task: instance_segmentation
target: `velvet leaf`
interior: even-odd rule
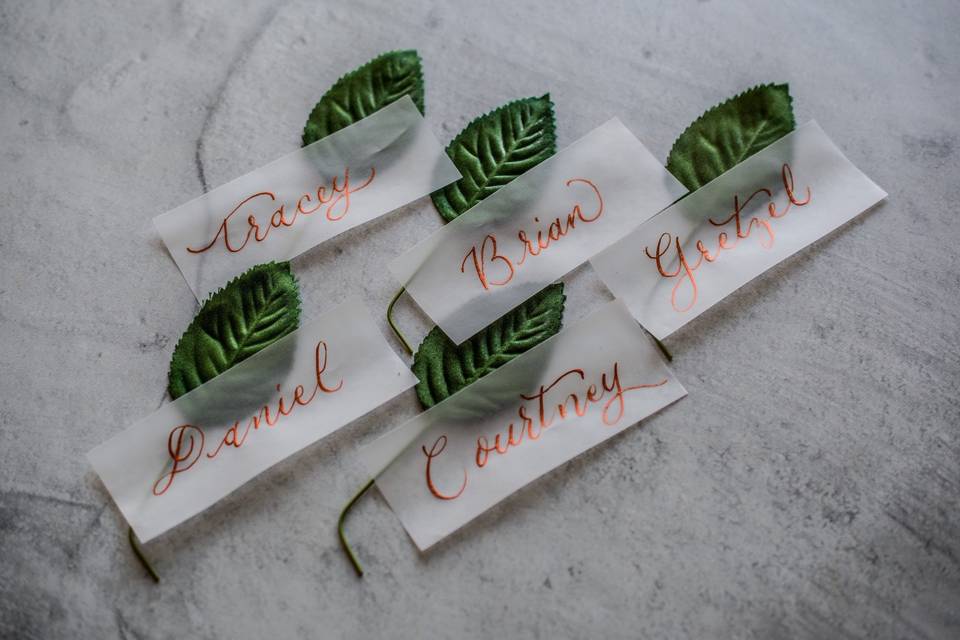
[[[698,189],[793,130],[795,126],[792,103],[787,84],[766,84],[752,88],[708,110],[688,127],[675,142],[667,160],[666,169],[691,191]]]
[[[561,328],[565,297],[562,282],[549,286],[479,332],[458,347],[438,327],[434,327],[422,342],[414,357],[412,369],[419,379],[416,389],[419,400],[425,409],[439,402],[537,345],[558,332]]]
[[[321,98],[312,111],[305,126],[302,139],[304,147],[370,115],[405,95],[410,95],[420,112],[424,114],[424,86],[420,56],[415,50],[386,52],[340,78]]]
[[[286,336],[298,327],[300,312],[299,287],[288,262],[276,263],[271,262],[253,267],[231,281],[205,301],[197,314],[175,347],[170,365],[168,391],[174,400]]]
[[[446,222],[451,221],[512,180],[554,154],[556,150],[554,109],[548,93],[542,97],[521,99],[502,106],[470,122],[453,140],[447,148],[447,153],[463,176],[461,179],[433,193],[432,197],[435,207]]]

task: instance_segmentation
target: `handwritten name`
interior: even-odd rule
[[[517,420],[509,423],[505,430],[492,436],[492,444],[487,434],[477,437],[473,463],[476,469],[482,469],[489,463],[491,455],[504,456],[525,443],[538,440],[544,431],[563,420],[582,418],[594,407],[600,407],[600,416],[606,426],[615,426],[625,415],[627,393],[661,386],[667,383],[667,378],[655,383],[623,386],[620,379],[618,362],[614,362],[610,373],[602,372],[598,385],[594,383],[589,384],[580,392],[567,392],[560,399],[550,394],[558,384],[569,378],[577,378],[582,382],[587,381],[584,369],[576,368],[568,370],[546,385],[541,385],[536,393],[520,396],[523,401],[517,408]],[[455,490],[441,489],[434,480],[434,466],[447,447],[448,437],[444,434],[436,438],[431,447],[421,446],[425,458],[425,479],[428,490],[436,498],[442,500],[454,500],[460,497],[466,489],[469,479],[467,468],[463,469],[462,483]]]
[[[600,190],[591,180],[584,178],[572,178],[564,182],[566,187],[581,185],[588,187],[590,199],[595,200],[595,207],[593,213],[585,214],[581,203],[577,202],[565,217],[559,216],[550,221],[547,226],[537,229],[535,233],[522,229],[517,232],[517,239],[520,243],[519,258],[512,259],[499,252],[496,234],[487,234],[479,246],[473,245],[464,257],[460,267],[461,273],[467,274],[467,264],[470,260],[472,269],[484,290],[505,285],[513,279],[517,268],[525,263],[528,258],[535,258],[576,229],[578,224],[583,225],[597,221],[603,215],[604,203]],[[533,221],[542,225],[538,215]],[[493,272],[488,275],[489,267],[494,267]]]
[[[276,207],[277,195],[270,191],[258,192],[243,199],[223,219],[212,239],[205,245],[198,247],[185,247],[189,253],[198,254],[209,250],[219,243],[230,253],[240,252],[252,241],[259,243],[265,241],[273,229],[293,226],[301,215],[308,216],[322,209],[326,220],[333,222],[343,219],[349,212],[352,195],[369,186],[375,180],[376,168],[371,166],[369,177],[362,184],[355,186],[350,185],[350,170],[346,167],[342,176],[333,176],[330,185],[321,185],[313,192],[303,194],[289,212],[286,204],[281,203]],[[275,207],[265,224],[250,210],[264,207],[268,209]]]
[[[709,218],[710,225],[722,227],[732,224],[733,239],[726,230],[718,234],[715,249],[709,249],[701,239],[694,244],[698,254],[695,261],[691,262],[683,251],[681,236],[674,237],[668,232],[662,233],[652,254],[649,246],[645,248],[646,257],[655,261],[659,276],[669,279],[676,279],[671,291],[671,305],[675,311],[683,313],[692,308],[696,303],[698,295],[698,286],[695,272],[705,263],[712,263],[720,257],[722,251],[734,251],[740,241],[748,239],[754,230],[759,230],[762,235],[759,240],[760,246],[765,249],[773,248],[776,238],[775,231],[770,221],[784,217],[794,205],[801,208],[811,201],[811,188],[806,186],[806,199],[800,200],[796,197],[793,173],[788,163],[782,165],[781,177],[787,199],[783,209],[778,209],[771,190],[764,188],[757,189],[741,203],[738,195],[734,195],[734,208],[729,217],[719,221]],[[754,215],[744,224],[742,217],[743,211],[753,199],[761,194],[769,199],[766,209],[766,216]],[[688,301],[684,303],[678,301],[678,295],[685,284],[689,288]],[[676,269],[669,271],[663,265],[678,262]]]
[[[315,349],[315,377],[312,390],[308,393],[303,385],[296,385],[289,397],[285,397],[279,384],[275,386],[279,395],[274,402],[262,406],[256,414],[248,418],[241,430],[241,420],[237,420],[226,432],[212,451],[205,451],[206,435],[204,429],[192,424],[182,424],[172,429],[168,436],[168,452],[172,465],[169,471],[160,477],[154,485],[152,494],[159,496],[169,490],[176,476],[192,469],[202,460],[212,460],[219,456],[225,447],[239,448],[244,445],[251,431],[257,431],[261,426],[274,427],[284,417],[288,416],[298,407],[307,406],[322,394],[333,394],[343,387],[343,379],[331,387],[322,379],[327,366],[328,347],[325,341],[319,341]]]

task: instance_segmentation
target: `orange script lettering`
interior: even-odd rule
[[[611,373],[604,372],[600,375],[599,384],[589,384],[580,392],[570,392],[561,398],[549,397],[556,386],[569,377],[578,378],[582,383],[587,378],[583,369],[575,368],[565,372],[546,385],[541,385],[535,393],[528,395],[520,394],[522,402],[517,409],[518,420],[510,423],[504,431],[494,435],[492,444],[485,434],[477,438],[473,464],[479,470],[488,464],[491,454],[505,455],[526,440],[537,441],[544,431],[559,421],[584,417],[592,406],[602,405],[600,416],[605,425],[614,426],[624,417],[626,408],[626,396],[629,392],[658,387],[667,383],[667,378],[655,383],[625,386],[621,383],[618,362],[613,362]],[[468,484],[468,473],[464,467],[462,483],[456,491],[447,494],[438,488],[433,477],[433,462],[447,449],[448,440],[446,435],[439,435],[429,449],[423,445],[421,449],[426,458],[425,479],[429,492],[436,498],[443,500],[455,500],[462,495]]]
[[[262,191],[246,197],[225,216],[212,239],[206,244],[200,247],[186,247],[187,252],[195,254],[206,252],[222,241],[223,246],[230,254],[242,251],[251,240],[258,243],[266,240],[271,230],[275,228],[293,226],[299,215],[310,215],[324,208],[323,214],[326,220],[333,222],[343,219],[349,211],[352,194],[359,192],[371,184],[375,177],[376,172],[375,167],[371,167],[369,177],[360,186],[351,186],[349,167],[344,170],[342,179],[338,176],[333,177],[330,185],[321,185],[315,191],[301,195],[292,211],[288,211],[287,204],[282,203],[274,209],[266,223],[259,220],[254,212],[247,213],[245,231],[241,222],[231,225],[235,215],[239,221],[250,208],[276,206],[277,195],[270,191]],[[243,239],[239,244],[233,231],[238,224],[240,228],[238,233]]]
[[[517,239],[521,245],[519,259],[513,260],[498,252],[498,242],[495,234],[487,234],[479,245],[471,247],[464,257],[461,264],[461,273],[467,273],[467,261],[471,262],[472,269],[484,290],[488,290],[493,286],[504,286],[513,279],[517,267],[524,264],[528,257],[536,257],[577,228],[578,223],[589,224],[599,219],[604,212],[604,203],[600,190],[591,180],[584,178],[572,178],[565,181],[565,186],[586,185],[590,190],[590,197],[596,201],[594,211],[588,214],[583,212],[583,207],[578,201],[565,217],[555,217],[546,227],[537,230],[534,238],[531,238],[527,231],[522,229],[517,232]],[[488,267],[495,267],[494,274],[488,275]],[[534,223],[541,224],[540,217],[534,216]]]
[[[275,386],[279,395],[275,403],[263,405],[257,413],[246,420],[244,427],[241,431],[241,420],[237,420],[228,430],[211,453],[204,450],[206,439],[204,429],[193,424],[182,424],[172,429],[168,437],[168,452],[172,465],[169,471],[159,478],[153,488],[154,495],[160,496],[169,489],[177,475],[190,470],[202,459],[215,459],[224,447],[240,448],[244,445],[251,430],[257,431],[262,425],[274,427],[282,417],[289,416],[297,406],[308,406],[320,393],[329,394],[339,391],[343,385],[342,379],[335,385],[331,386],[322,378],[327,366],[328,347],[325,341],[320,341],[315,347],[315,374],[312,390],[308,393],[303,385],[297,385],[288,398],[284,397],[279,384]]]
[[[708,219],[712,226],[723,227],[732,223],[734,228],[718,233],[715,250],[708,248],[702,239],[694,244],[698,255],[692,263],[682,248],[683,240],[665,231],[660,236],[653,254],[649,246],[645,248],[645,255],[655,262],[658,273],[663,278],[676,279],[671,291],[671,304],[676,312],[686,312],[695,305],[698,295],[698,286],[695,272],[705,263],[712,263],[720,257],[722,251],[734,250],[740,241],[749,238],[755,229],[763,233],[759,240],[760,246],[766,249],[772,248],[776,238],[773,226],[770,221],[784,217],[794,205],[801,207],[807,205],[811,199],[811,188],[806,186],[806,199],[800,200],[796,197],[792,170],[788,164],[783,164],[781,176],[787,199],[784,209],[777,210],[771,190],[764,188],[757,189],[741,203],[738,195],[734,195],[734,210],[728,217],[719,221]],[[753,199],[762,194],[769,199],[766,209],[766,218],[754,214],[744,225],[742,212]],[[678,301],[678,295],[685,283],[689,291],[687,303]],[[669,272],[663,265],[677,261],[677,268]],[[733,231],[733,238],[727,231]]]

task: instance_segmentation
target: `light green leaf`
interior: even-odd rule
[[[168,391],[174,399],[197,387],[294,331],[298,327],[300,312],[299,288],[287,262],[271,263],[255,266],[233,280],[206,300],[175,347],[170,366]]]
[[[497,190],[555,153],[556,148],[553,104],[548,94],[538,98],[527,98],[512,102],[474,120],[456,136],[446,151],[463,176],[461,179],[433,193],[432,198],[435,206],[445,221],[449,222]]]
[[[667,160],[666,168],[690,191],[694,191],[793,130],[795,126],[791,99],[787,84],[766,84],[752,88],[708,110],[688,127],[675,142]]]
[[[548,287],[506,314],[459,346],[455,345],[437,326],[426,336],[415,355],[412,370],[419,379],[416,389],[419,401],[427,409],[537,345],[558,332],[561,328],[565,297],[562,282]]]
[[[415,50],[386,52],[340,78],[321,98],[312,111],[304,128],[303,142],[305,146],[370,115],[405,95],[410,95],[420,112],[424,113],[424,85],[420,58]]]

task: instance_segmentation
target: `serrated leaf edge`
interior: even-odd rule
[[[418,104],[416,99],[413,100],[415,105],[422,114],[425,114],[425,100],[426,86],[423,71],[423,61],[417,49],[397,49],[384,52],[376,56],[360,66],[346,72],[334,81],[326,91],[315,104],[309,113],[301,135],[301,141],[307,136],[307,128],[314,115],[324,101],[339,84],[349,76],[360,73],[365,69],[372,66],[383,58],[393,55],[407,53],[413,53],[417,61],[415,76],[424,93],[423,104]]]
[[[194,316],[177,341],[172,352],[167,374],[167,390],[173,399],[180,396],[174,396],[171,389],[174,360],[178,350],[183,342],[200,321],[202,309],[215,297],[237,283],[243,278],[249,276],[254,270],[275,267],[282,269],[291,277],[295,286],[295,305],[293,309],[298,318],[298,325],[302,310],[302,301],[299,288],[299,280],[293,272],[288,262],[279,262],[271,261],[253,266],[230,280],[220,288],[210,293],[200,305]],[[218,340],[209,334],[202,326],[197,330],[206,333],[212,340]],[[235,361],[220,374],[226,371],[237,363]],[[184,395],[193,389],[188,389],[179,395]]]
[[[529,351],[558,333],[562,329],[566,298],[563,282],[550,285],[499,318],[460,345],[454,345],[453,351],[445,349],[441,354],[443,358],[441,365],[445,386],[447,376],[450,372],[446,364],[447,356],[456,355],[457,350],[465,348],[472,343],[474,339],[498,325],[509,316],[522,310],[531,303],[539,305],[554,295],[559,295],[559,312],[554,326],[545,322],[540,331],[548,333],[535,344],[530,346],[507,360],[492,367],[485,367],[485,371],[452,393],[445,389],[446,396],[438,402],[434,397],[438,390],[434,389],[430,375],[419,381],[415,388],[418,399],[423,407],[429,408],[461,391],[498,368]],[[439,327],[434,327],[421,342],[415,354],[411,369],[415,370],[421,360],[422,348],[437,332],[443,338],[452,343]],[[552,310],[552,306],[530,316],[532,317],[547,315]],[[431,398],[425,399],[421,389],[425,386]]]
[[[556,145],[556,121],[555,106],[548,92],[539,97],[531,96],[514,100],[493,109],[474,118],[463,127],[445,148],[446,154],[452,158],[451,152],[462,140],[473,126],[481,124],[481,122],[517,105],[530,103],[536,101],[545,101],[547,106],[547,132],[545,136],[548,145],[552,145],[555,153]],[[442,208],[436,204],[432,194],[431,198],[438,212],[445,222],[450,222],[461,214],[449,219]],[[442,187],[433,193],[443,193],[446,187]],[[476,206],[481,200],[471,206]]]
[[[687,126],[675,140],[667,156],[667,163],[681,141],[687,133],[693,129],[713,111],[742,98],[747,94],[767,88],[777,89],[783,88],[786,94],[790,110],[791,128],[795,128],[796,124],[793,112],[793,98],[789,91],[789,83],[762,83],[749,88],[731,97],[704,110],[691,124]],[[742,161],[746,158],[740,158],[737,164]]]

